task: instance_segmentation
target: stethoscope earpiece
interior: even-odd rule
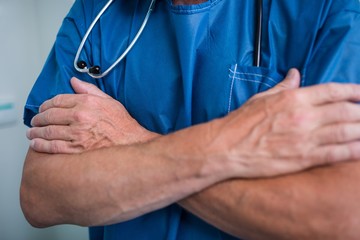
[[[101,72],[101,68],[98,66],[94,66],[89,68],[89,73],[96,75],[99,75]]]
[[[76,64],[78,68],[83,69],[84,69],[88,66],[87,65],[85,61],[78,61]]]
[[[79,72],[86,73],[93,78],[101,78],[107,75],[117,64],[121,62],[133,47],[137,41],[144,29],[147,23],[151,13],[154,9],[156,0],[151,0],[150,6],[141,26],[133,39],[125,50],[117,60],[107,69],[102,73],[100,66],[93,66],[88,68],[85,61],[79,61],[80,54],[88,37],[94,26],[99,19],[106,10],[114,0],[109,0],[107,4],[103,8],[95,18],[89,27],[82,40],[80,44],[74,60],[74,68]],[[254,66],[259,67],[261,63],[261,47],[262,33],[263,7],[262,0],[257,0],[256,7],[256,13],[255,17],[256,23],[256,29],[254,39],[255,39],[254,46]]]

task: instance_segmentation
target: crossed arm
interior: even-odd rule
[[[167,136],[159,137],[148,133],[122,112],[122,125],[133,138],[123,135],[121,139],[131,139],[137,143],[94,150],[72,155],[52,154],[43,154],[30,150],[25,163],[21,194],[24,213],[34,225],[43,226],[65,223],[88,225],[106,224],[127,220],[178,201],[184,207],[214,225],[230,233],[246,239],[302,239],[306,238],[321,239],[325,237],[354,239],[359,234],[357,218],[360,208],[356,204],[360,197],[357,193],[358,162],[349,162],[283,176],[314,166],[348,160],[354,160],[360,158],[358,138],[359,107],[351,102],[359,100],[359,87],[354,85],[329,85],[304,89],[283,91],[278,87],[249,101],[245,106],[224,118],[177,132]],[[33,124],[38,127],[28,132],[34,149],[43,147],[53,151],[70,145],[62,145],[55,141],[60,136],[52,137],[55,132],[47,122],[56,111],[63,110],[58,104],[64,104],[65,97],[45,103],[39,116],[34,119]],[[99,147],[94,143],[81,145],[86,150]],[[116,140],[110,136],[105,146],[115,145]],[[79,144],[74,144],[71,151],[79,151]],[[75,106],[68,106],[64,108],[71,111]],[[73,81],[74,88],[81,88]],[[49,138],[53,141],[41,141]],[[274,177],[260,179],[256,177]],[[339,111],[343,114],[332,114]],[[68,141],[72,144],[77,141]]]
[[[223,182],[189,198],[180,201],[180,205],[210,223],[227,232],[245,239],[358,239],[360,233],[359,224],[360,208],[358,204],[360,197],[358,184],[360,173],[360,162],[350,162],[327,167],[318,168],[303,172],[272,179],[244,180],[234,180]]]

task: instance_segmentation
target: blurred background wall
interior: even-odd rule
[[[44,229],[35,229],[28,224],[22,215],[19,203],[19,189],[24,158],[28,147],[28,142],[25,136],[26,127],[22,125],[22,114],[27,95],[40,71],[50,49],[62,20],[71,6],[74,0],[0,0],[0,127],[0,240],[87,240],[87,229],[74,226],[61,226]]]

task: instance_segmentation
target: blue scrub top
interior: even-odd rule
[[[173,6],[170,0],[159,0],[143,34],[125,60],[103,79],[95,80],[74,70],[73,61],[81,39],[88,27],[107,0],[77,0],[64,21],[48,59],[30,94],[25,107],[24,122],[28,125],[42,102],[58,94],[65,93],[73,93],[69,80],[73,76],[95,84],[105,92],[121,102],[135,119],[142,125],[151,131],[166,134],[193,125],[221,117],[238,108],[250,97],[257,93],[271,88],[283,78],[289,68],[296,67],[302,71],[302,86],[331,82],[360,82],[360,0],[293,0],[289,1],[277,0],[264,0],[264,7],[262,54],[261,67],[252,67],[253,56],[255,0],[209,0],[202,4],[183,6]],[[95,240],[135,239],[172,240],[206,239],[208,240],[235,239],[203,221],[175,204],[124,223],[102,227],[90,228],[90,239]],[[116,0],[101,18],[90,35],[81,56],[89,65],[99,65],[106,70],[121,54],[137,32],[147,11],[150,0]]]

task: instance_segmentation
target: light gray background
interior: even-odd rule
[[[19,189],[23,162],[28,146],[28,142],[25,136],[26,127],[22,124],[23,105],[30,90],[43,65],[54,40],[63,18],[69,9],[74,0],[0,0],[0,97],[9,97],[14,99],[17,117],[17,121],[10,125],[0,125],[0,240],[83,240],[88,239],[86,228],[71,226],[61,226],[44,229],[34,229],[25,220],[22,214],[19,203]]]

